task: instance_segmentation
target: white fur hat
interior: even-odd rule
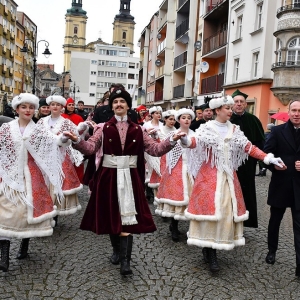
[[[179,119],[181,115],[185,114],[189,114],[191,116],[192,120],[195,118],[195,115],[192,109],[182,108],[183,109],[179,109],[176,113],[175,118],[178,123],[179,121]]]
[[[39,98],[34,95],[35,94],[26,93],[22,93],[19,95],[14,97],[12,101],[12,108],[14,109],[18,108],[16,107],[22,103],[29,103],[34,105],[36,110],[37,109],[39,108]]]
[[[209,105],[210,108],[213,109],[219,108],[224,105],[233,105],[234,103],[233,98],[230,96],[223,96],[219,98],[214,98],[210,100]]]
[[[59,95],[53,95],[48,97],[47,96],[46,101],[49,106],[51,102],[55,102],[61,104],[62,106],[66,106],[66,99],[63,97]]]
[[[162,108],[159,106],[154,106],[149,109],[149,113],[150,115],[155,112],[157,111],[162,112]]]
[[[177,112],[174,110],[167,110],[168,111],[164,111],[162,114],[162,117],[163,119],[167,117],[170,117],[171,115],[175,116]]]

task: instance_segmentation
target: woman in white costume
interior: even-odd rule
[[[193,184],[193,178],[188,174],[187,165],[187,158],[189,155],[190,149],[184,149],[178,142],[177,144],[171,151],[166,154],[167,161],[166,164],[166,168],[162,171],[162,175],[156,198],[155,199],[158,206],[155,213],[163,217],[168,217],[172,218],[171,221],[170,229],[173,241],[177,242],[179,239],[178,220],[187,220],[184,215],[184,211],[189,203],[189,199]],[[184,108],[177,111],[176,116],[176,121],[179,122],[180,126],[179,130],[174,132],[176,133],[180,132],[184,133],[189,137],[193,136],[194,132],[188,128],[195,116],[193,110]]]
[[[280,166],[284,165],[280,158],[276,158],[271,154],[266,154],[255,146],[251,144],[237,125],[232,124],[229,120],[232,114],[233,99],[229,96],[212,99],[209,103],[209,107],[215,111],[216,119],[201,125],[196,132],[196,137],[188,138],[183,142],[189,147],[193,149],[189,158],[189,169],[195,179],[194,185],[187,210],[185,211],[185,215],[190,221],[190,225],[188,235],[188,245],[195,245],[203,248],[204,261],[209,262],[211,271],[216,272],[220,270],[219,265],[217,260],[216,249],[223,250],[230,250],[237,246],[241,246],[245,244],[245,240],[243,236],[243,221],[247,220],[249,214],[246,208],[243,197],[241,188],[236,173],[237,169],[249,155],[257,159],[262,160],[267,164],[272,163]]]
[[[36,126],[32,119],[36,109],[39,107],[39,100],[35,95],[24,93],[12,99],[12,106],[18,114],[19,118],[1,126],[0,131],[0,241],[1,254],[0,269],[5,272],[9,269],[9,251],[11,238],[22,238],[22,242],[17,256],[18,260],[27,257],[29,238],[49,236],[53,234],[53,218],[57,213],[49,189],[50,183],[54,188],[54,194],[63,197],[62,190],[62,185],[63,173],[61,167],[64,155],[58,145],[64,145],[64,142],[68,141],[61,136],[55,136],[43,127]]]
[[[78,166],[82,163],[83,159],[83,155],[78,151],[70,146],[66,148],[67,153],[63,162],[62,167],[65,176],[64,179],[62,189],[63,189],[64,199],[60,200],[56,197],[54,203],[57,208],[57,216],[65,215],[70,215],[75,213],[81,209],[77,194],[83,187],[77,175],[74,165]],[[46,101],[50,108],[50,115],[39,120],[37,124],[39,126],[44,126],[48,130],[57,135],[63,133],[63,131],[78,132],[77,127],[73,122],[68,119],[66,119],[61,116],[61,112],[63,108],[66,104],[66,99],[59,95],[54,95],[48,97]],[[57,217],[56,218],[56,224],[57,222]]]

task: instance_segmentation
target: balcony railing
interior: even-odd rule
[[[178,0],[178,8],[179,8],[186,2],[188,1],[186,0]]]
[[[187,64],[187,52],[185,52],[180,55],[176,57],[175,56],[174,63],[174,70],[175,70]]]
[[[184,97],[184,92],[185,86],[184,84],[173,88],[173,97],[176,98],[180,98]]]
[[[279,62],[273,63],[271,68],[274,69],[272,68],[283,67],[300,67],[300,61],[287,61],[285,62]]]
[[[155,101],[162,101],[163,99],[163,91],[164,90],[155,92],[154,102]]]
[[[222,91],[222,87],[224,83],[224,73],[220,73],[222,74],[215,75],[204,79],[202,79],[201,88],[201,94],[211,93],[216,92]]]
[[[158,45],[157,50],[157,54],[158,54],[163,51],[166,47],[166,39],[164,40]]]
[[[177,39],[189,30],[189,18],[187,18],[187,19],[183,21],[180,25],[176,27],[176,39]]]
[[[292,4],[280,7],[277,11],[277,15],[283,12],[289,11],[292,10],[300,10],[300,3],[294,3],[296,4]]]
[[[222,3],[226,1],[227,0],[211,0],[208,2],[207,13],[208,13],[214,9],[216,7]]]
[[[205,39],[203,43],[203,54],[201,55],[204,55],[218,49],[219,48],[227,44],[227,30],[222,30],[224,31],[219,31],[213,35]]]
[[[155,72],[155,76],[156,78],[161,76],[164,75],[164,66],[160,66],[162,67],[158,67]]]

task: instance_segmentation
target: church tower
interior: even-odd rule
[[[65,17],[66,22],[64,44],[63,46],[64,50],[64,71],[69,71],[70,69],[71,55],[71,51],[84,52],[86,51],[86,30],[87,16],[87,12],[82,9],[82,0],[72,0],[72,8],[68,9]]]
[[[121,46],[130,48],[131,49],[131,53],[134,53],[133,48],[134,50],[134,33],[135,25],[134,18],[130,13],[130,4],[131,0],[120,0],[120,7],[119,14],[115,16],[114,22],[113,25],[114,25],[113,30],[113,45]]]

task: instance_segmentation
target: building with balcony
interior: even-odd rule
[[[84,101],[85,106],[93,107],[97,101],[101,99],[106,91],[108,91],[112,83],[120,83],[124,85],[126,89],[133,97],[133,107],[137,107],[138,83],[139,69],[140,69],[138,57],[132,57],[131,48],[100,44],[96,46],[95,53],[72,52],[71,59],[71,77],[72,81],[71,86],[75,85],[76,94],[75,99],[76,103],[80,100]]]
[[[247,100],[248,104],[248,110],[260,119],[264,127],[272,121],[271,115],[280,110],[285,110],[284,105],[275,97],[271,91],[273,84],[273,74],[271,67],[275,60],[276,40],[273,35],[277,27],[277,22],[276,15],[278,7],[280,7],[282,1],[278,0],[268,0],[244,1],[230,0],[229,7],[230,20],[228,24],[228,47],[226,59],[226,73],[224,87],[226,94],[231,94],[237,88],[249,95]]]
[[[32,92],[33,76],[33,61],[35,53],[35,46],[37,35],[37,27],[35,23],[23,12],[17,12],[16,45],[16,52],[15,56],[16,64],[16,70],[18,67],[19,74],[15,73],[16,81],[19,83],[14,86],[18,87],[15,94],[22,92]],[[21,50],[26,43],[28,51],[27,53],[22,53]],[[21,76],[21,86],[20,83],[20,78],[19,73]]]
[[[271,89],[273,93],[280,101],[283,105],[287,105],[289,101],[299,97],[300,91],[300,39],[299,35],[300,27],[300,0],[286,0],[281,2],[279,7],[277,7],[276,16],[278,20],[276,31],[274,33],[276,40],[276,49],[275,53],[276,55],[272,65],[272,70],[274,74],[274,81]]]
[[[226,55],[228,44],[228,26],[229,4],[229,0],[205,0],[200,2],[200,18],[198,30],[198,35],[199,43],[201,40],[201,57],[197,59],[196,72],[195,76],[199,76],[196,82],[196,88],[198,96],[196,104],[202,104],[205,97],[209,96],[212,97],[216,97],[220,96],[223,90],[223,87],[225,75]]]
[[[166,109],[172,107],[183,107],[190,106],[194,95],[194,84],[195,62],[196,52],[194,46],[196,38],[198,22],[198,12],[199,0],[164,0],[161,4],[157,13],[155,13],[142,33],[140,40],[140,45],[141,53],[140,60],[143,62],[140,70],[139,97],[141,103],[149,105],[158,104],[162,105]],[[146,80],[144,76],[148,76]]]
[[[10,100],[13,98],[14,78],[14,60],[15,42],[16,20],[16,16],[17,4],[13,0],[9,0],[5,2],[0,2],[0,16],[1,20],[0,29],[0,37],[1,41],[0,50],[0,101],[5,95],[5,99]],[[0,109],[2,112],[2,104]]]

